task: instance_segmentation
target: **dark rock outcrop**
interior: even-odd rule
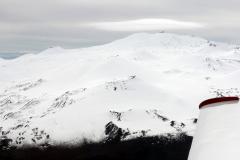
[[[5,137],[7,136],[4,136],[0,137],[0,150],[4,150],[10,148],[10,144],[12,143],[12,139]]]
[[[121,128],[120,128],[112,122],[109,122],[109,123],[105,125],[105,133],[107,136],[107,138],[105,140],[106,143],[115,143],[119,142],[123,139],[128,135],[130,134],[129,131],[126,131]]]

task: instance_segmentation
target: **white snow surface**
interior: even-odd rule
[[[204,99],[226,95],[239,95],[240,65],[240,51],[238,46],[215,42],[192,36],[167,33],[157,33],[153,34],[139,33],[105,45],[78,49],[64,49],[60,47],[51,48],[38,54],[28,54],[12,60],[0,60],[0,130],[2,135],[12,139],[14,145],[33,144],[41,144],[46,142],[54,144],[61,143],[75,144],[84,139],[96,141],[102,140],[107,136],[104,132],[106,124],[111,121],[119,127],[132,133],[127,138],[142,136],[142,131],[146,131],[144,136],[164,135],[168,133],[175,134],[183,132],[193,135],[195,127],[193,119],[198,117],[198,104]],[[175,125],[170,125],[173,120]],[[163,120],[164,116],[168,120]]]

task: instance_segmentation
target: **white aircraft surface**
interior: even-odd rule
[[[240,151],[239,147],[240,143],[240,106],[238,97],[222,97],[218,98],[215,98],[204,101],[199,105],[200,110],[200,114],[196,132],[193,141],[188,160],[238,160],[240,159]]]

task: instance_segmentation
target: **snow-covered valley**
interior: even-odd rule
[[[138,137],[142,137],[162,135],[173,136],[181,133],[194,134],[198,116],[198,106],[201,101],[210,98],[228,95],[240,96],[240,46],[209,41],[198,37],[165,33],[150,34],[146,33],[138,33],[105,45],[78,49],[65,49],[58,47],[48,49],[38,54],[28,54],[12,60],[6,60],[0,59],[0,135],[1,139],[10,139],[13,146],[34,145],[78,144],[86,139],[96,141],[114,139],[121,129],[120,141]]]

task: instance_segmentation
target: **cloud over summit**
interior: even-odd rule
[[[214,40],[219,41],[232,42],[236,42],[240,41],[239,31],[240,23],[239,19],[240,13],[239,8],[240,0],[200,0],[145,0],[91,0],[63,0],[59,1],[55,0],[43,0],[39,1],[35,0],[0,0],[0,52],[9,51],[35,50],[37,51],[42,50],[50,46],[60,45],[66,48],[76,48],[89,46],[106,43],[126,36],[133,33],[144,31],[148,32],[166,30],[169,32],[174,32],[188,34],[192,34]]]
[[[204,28],[204,25],[199,23],[193,22],[184,21],[180,21],[169,19],[139,19],[135,20],[122,21],[110,22],[112,21],[106,22],[102,22],[92,23],[88,24],[88,26],[93,27],[97,29],[107,30],[112,31],[150,31],[167,30],[165,29],[172,30],[190,29],[195,28]]]

